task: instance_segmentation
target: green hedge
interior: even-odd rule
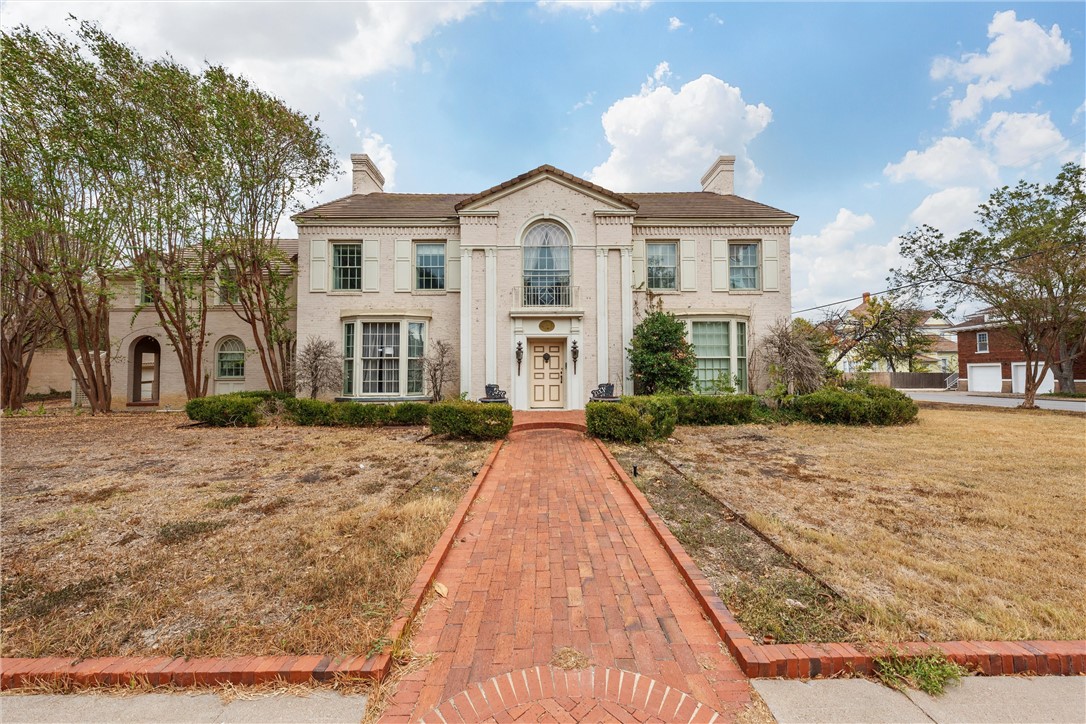
[[[430,404],[417,402],[406,402],[390,405],[374,403],[344,402],[328,402],[305,398],[292,398],[284,400],[285,414],[296,424],[303,426],[336,426],[359,427],[390,426],[408,426],[425,424],[428,419]]]
[[[733,425],[754,422],[756,397],[749,395],[685,395],[673,398],[677,411],[677,421],[679,425]]]
[[[506,404],[486,404],[475,402],[456,400],[451,400],[430,405],[429,417],[431,432],[455,438],[480,440],[499,439],[505,437],[512,428],[513,416],[511,407]]]
[[[329,426],[333,424],[333,418],[332,403],[314,399],[304,398],[295,398],[284,401],[284,405],[286,416],[297,425],[306,426]]]
[[[652,438],[651,428],[634,407],[624,402],[589,402],[586,406],[586,422],[588,435],[602,439],[628,443],[640,443]]]
[[[678,413],[674,397],[663,395],[653,395],[651,396],[623,396],[622,402],[629,405],[637,411],[649,429],[649,433],[652,438],[660,439],[669,437],[673,433],[677,423]]]
[[[213,426],[257,426],[260,421],[259,408],[263,401],[257,398],[240,396],[236,393],[191,399],[186,403],[185,410],[189,418]]]
[[[294,398],[293,394],[288,392],[267,390],[248,390],[231,393],[244,398],[255,398],[263,401],[274,400],[285,400]]]
[[[915,419],[918,413],[918,408],[914,401],[900,391],[889,388],[876,386],[865,386],[855,391],[827,388],[805,395],[796,397],[791,404],[804,419],[815,423],[861,425],[896,425],[905,424]]]

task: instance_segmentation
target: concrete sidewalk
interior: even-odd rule
[[[255,724],[273,724],[303,722],[318,724],[358,724],[363,715],[367,698],[363,695],[344,695],[329,691],[314,691],[309,696],[271,695],[248,699],[235,699],[225,703],[216,693],[154,693],[115,696],[105,693],[50,695],[0,695],[0,719],[4,724],[29,723],[95,723],[180,722]]]
[[[1015,408],[1021,405],[1022,398],[1010,396],[990,396],[983,393],[972,393],[952,391],[920,390],[912,390],[904,389],[900,391],[917,401],[991,407]],[[1060,400],[1038,397],[1035,404],[1042,409],[1081,412],[1086,412],[1086,400],[1074,400],[1066,399]]]
[[[904,694],[866,679],[849,679],[806,681],[763,679],[750,681],[780,724],[823,722],[837,724],[858,723],[980,723],[991,724],[1014,723],[1086,723],[1086,677],[1053,677],[968,677],[949,687],[943,695],[935,698],[914,690]]]

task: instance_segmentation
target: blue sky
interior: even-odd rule
[[[216,3],[4,3],[2,23],[63,29],[67,13],[93,20],[149,57],[168,53],[196,68],[205,58],[244,74],[320,121],[345,169],[350,152],[367,151],[389,179],[387,190],[407,192],[475,192],[547,162],[618,191],[697,190],[699,177],[718,153],[738,155],[738,193],[800,215],[793,237],[793,309],[799,309],[882,289],[889,267],[898,264],[896,236],[923,221],[955,234],[970,223],[973,209],[999,184],[1052,179],[1063,161],[1083,161],[1086,87],[1086,4],[1069,3],[500,3]],[[319,191],[318,201],[348,192],[345,174]]]

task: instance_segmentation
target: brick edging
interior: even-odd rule
[[[943,653],[948,659],[986,675],[999,675],[1028,673],[1042,675],[1077,675],[1086,673],[1086,640],[1060,641],[1023,641],[1003,642],[981,641],[925,642],[859,645],[843,643],[761,645],[754,642],[734,618],[690,557],[605,445],[597,438],[596,443],[614,473],[634,502],[684,578],[704,612],[746,675],[750,677],[812,678],[850,672],[866,674],[873,670],[875,659],[895,653],[907,656],[918,656],[935,649]]]
[[[0,658],[0,689],[6,690],[38,682],[56,683],[67,682],[77,686],[122,685],[138,682],[153,686],[208,686],[224,684],[253,685],[279,680],[291,683],[303,683],[310,680],[325,681],[340,677],[381,680],[388,672],[392,663],[392,649],[418,612],[438,568],[444,560],[469,508],[474,501],[504,440],[496,443],[413,582],[385,636],[390,643],[375,656],[326,655],[208,657],[107,657],[84,659],[68,657],[20,658]]]
[[[587,432],[587,426],[584,424],[566,421],[537,421],[535,422],[529,422],[515,423],[511,428],[510,433],[515,433],[533,430],[552,429],[558,429],[569,430],[583,433]]]

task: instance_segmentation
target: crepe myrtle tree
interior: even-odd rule
[[[1082,165],[1067,163],[1051,184],[1020,182],[1015,186],[998,188],[977,211],[977,226],[950,239],[933,227],[924,225],[902,236],[901,254],[908,264],[894,271],[890,281],[896,285],[913,285],[937,296],[940,308],[951,308],[962,302],[978,302],[992,309],[1021,347],[1026,363],[1024,408],[1035,407],[1036,392],[1050,367],[1055,370],[1062,391],[1073,390],[1073,362],[1086,348],[1086,178]]]

